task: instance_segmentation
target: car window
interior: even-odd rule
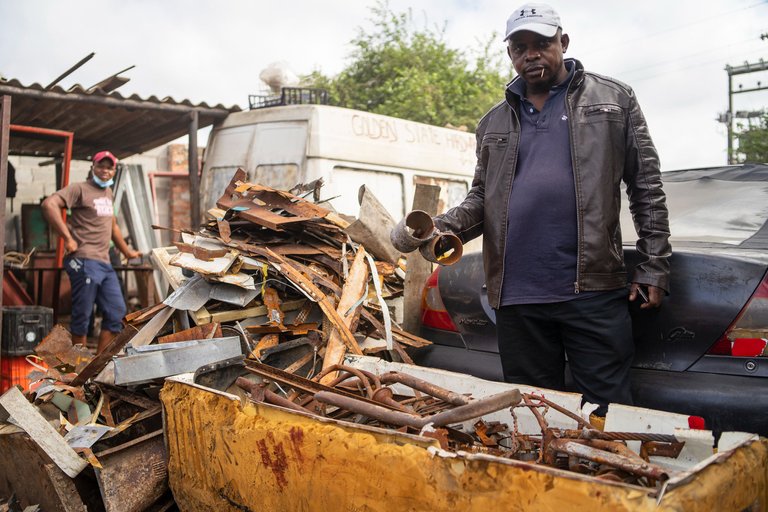
[[[670,218],[671,241],[694,241],[720,243],[738,245],[757,233],[768,220],[768,182],[729,181],[718,179],[703,178],[694,180],[669,182],[664,183]],[[634,244],[637,237],[627,203],[624,195],[622,210],[622,231],[624,243]]]

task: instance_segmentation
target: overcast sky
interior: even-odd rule
[[[287,61],[299,75],[318,69],[329,75],[340,71],[346,62],[357,27],[368,27],[370,0],[281,1],[123,0],[0,0],[0,75],[45,85],[92,50],[97,56],[60,84],[67,87],[77,82],[87,87],[126,67],[137,65],[124,75],[132,79],[119,93],[153,96],[247,106],[247,95],[262,88],[258,75],[272,61]],[[714,119],[727,108],[727,64],[738,65],[768,57],[768,35],[761,41],[760,34],[768,34],[768,2],[752,0],[646,0],[642,2],[595,0],[553,2],[572,41],[567,55],[581,59],[586,69],[622,80],[634,88],[645,113],[665,170],[722,164],[726,160],[725,126]],[[411,8],[417,23],[447,24],[447,42],[453,47],[468,51],[495,31],[502,33],[507,17],[518,4],[496,0],[390,0],[391,9],[399,11]],[[768,91],[736,95],[734,110],[763,109],[768,103]],[[745,89],[768,83],[768,72],[734,77]],[[504,52],[504,44],[499,37],[498,52]]]

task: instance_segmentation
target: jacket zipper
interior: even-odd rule
[[[515,165],[512,166],[512,175],[510,179],[510,185],[507,190],[506,207],[504,215],[503,243],[502,260],[502,269],[496,298],[496,304],[500,306],[505,270],[505,260],[508,225],[508,213],[511,190],[516,172],[517,157],[517,153],[519,146],[520,135],[519,131],[521,123],[516,111],[513,107],[511,110],[518,124],[517,141],[515,148]]]
[[[574,294],[580,294],[580,287],[579,283],[580,279],[582,250],[582,212],[579,197],[579,186],[577,182],[578,172],[574,155],[574,146],[573,133],[574,129],[573,110],[570,101],[570,90],[566,96],[566,107],[568,114],[569,134],[571,158],[573,171],[574,187],[577,211],[577,250],[576,273],[576,279],[574,283]]]

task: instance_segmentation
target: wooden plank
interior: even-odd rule
[[[404,330],[413,333],[418,333],[421,322],[421,302],[423,288],[433,269],[432,263],[423,258],[418,250],[406,255],[407,263],[403,294],[404,296],[402,325]],[[416,184],[412,210],[421,210],[432,216],[436,215],[439,201],[440,186]]]
[[[366,252],[363,246],[359,246],[357,253],[350,269],[348,277],[342,289],[342,293],[336,310],[348,329],[359,315],[361,306],[360,299],[364,296],[369,273],[366,257]],[[346,352],[346,346],[340,336],[338,329],[334,326],[327,343],[326,354],[323,360],[323,370],[331,366],[341,363]],[[337,378],[339,372],[332,372],[321,378],[321,383],[327,384]]]
[[[74,478],[87,466],[87,462],[77,455],[64,439],[23,395],[15,385],[0,397],[0,405],[13,419],[68,477]]]
[[[245,309],[238,309],[218,311],[211,313],[206,310],[206,315],[200,315],[196,322],[203,324],[214,322],[222,323],[249,318],[258,317],[267,315],[267,308],[263,304]],[[307,300],[299,298],[298,300],[290,301],[283,303],[281,307],[284,312],[293,311],[301,308]]]
[[[148,345],[153,341],[159,331],[160,331],[176,310],[175,308],[168,307],[156,315],[140,329],[130,341],[133,347]]]

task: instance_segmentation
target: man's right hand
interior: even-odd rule
[[[66,253],[69,254],[73,253],[78,249],[78,245],[76,241],[74,239],[70,238],[64,241],[64,248]]]

